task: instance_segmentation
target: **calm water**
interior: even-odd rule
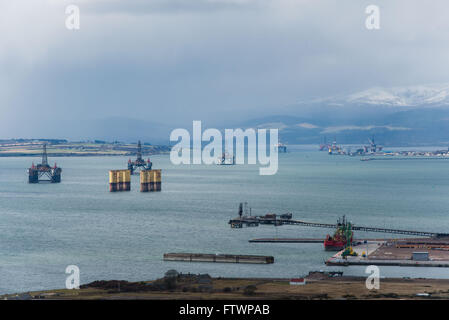
[[[292,212],[297,219],[331,223],[345,213],[355,224],[445,232],[449,232],[449,160],[406,160],[361,162],[357,157],[328,156],[325,152],[317,152],[315,147],[294,147],[289,154],[280,154],[280,167],[276,176],[258,176],[258,166],[239,165],[233,166],[172,166],[168,156],[152,156],[154,167],[163,169],[163,191],[159,193],[140,193],[138,177],[133,177],[131,193],[108,193],[108,170],[125,168],[128,157],[50,158],[63,168],[62,184],[27,184],[26,168],[40,159],[22,158],[0,158],[0,293],[6,293],[65,287],[65,267],[73,263],[81,269],[81,284],[101,279],[145,280],[161,277],[167,269],[176,269],[181,272],[206,273],[217,276],[231,276],[290,277],[305,274],[312,270],[326,269],[322,262],[331,255],[323,251],[322,244],[250,244],[247,239],[262,237],[324,237],[330,230],[291,226],[264,226],[234,230],[226,222],[236,216],[239,202],[247,201],[253,209],[253,214]],[[190,252],[274,255],[274,265],[252,265],[162,262],[163,252]],[[380,270],[383,276],[449,277],[449,269],[384,267]],[[339,268],[347,274],[363,274],[364,269],[359,267]],[[382,234],[365,234],[358,232],[356,236],[378,237]]]

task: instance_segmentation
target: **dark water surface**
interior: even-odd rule
[[[292,226],[247,228],[238,230],[232,230],[226,222],[237,215],[238,203],[248,201],[254,214],[292,212],[296,219],[332,223],[344,213],[354,224],[449,233],[449,160],[431,160],[361,161],[355,157],[331,156],[307,147],[299,147],[289,153],[279,155],[279,172],[273,176],[259,176],[257,166],[242,165],[230,166],[172,166],[168,155],[151,157],[155,168],[163,169],[162,193],[140,193],[138,176],[133,177],[131,192],[108,193],[108,170],[125,168],[128,158],[120,157],[49,158],[52,164],[55,160],[63,169],[62,184],[28,184],[26,170],[33,160],[36,164],[40,159],[24,158],[0,158],[0,293],[6,293],[65,287],[65,267],[75,263],[81,270],[81,284],[102,279],[146,280],[160,277],[169,269],[176,269],[181,272],[208,273],[215,276],[257,277],[291,277],[305,274],[312,270],[327,269],[322,262],[331,255],[319,244],[250,244],[247,239],[263,237],[323,237],[332,230]],[[166,252],[194,252],[274,255],[275,263],[271,265],[255,265],[163,262],[162,255]],[[381,276],[449,277],[449,270],[442,268],[417,268],[381,267]],[[364,269],[360,267],[338,268],[348,274],[364,274]],[[355,237],[382,237],[382,234],[365,234],[358,232]]]

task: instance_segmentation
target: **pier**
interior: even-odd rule
[[[261,238],[257,239],[252,239],[248,240],[248,242],[253,243],[323,243],[324,239],[316,238]]]
[[[255,238],[257,239],[252,239],[248,240],[248,242],[253,243],[322,243],[326,240],[323,238]],[[354,243],[366,241],[384,241],[387,239],[357,239],[353,240]],[[388,239],[391,240],[402,240],[400,239]]]
[[[354,244],[353,249],[358,255],[343,257],[341,251],[337,253],[326,261],[326,265],[331,266],[368,265],[386,266],[429,267],[449,267],[449,239],[436,240],[431,238],[426,239],[391,240],[383,241],[367,241],[366,243]],[[416,253],[424,255],[420,259],[415,259]]]
[[[165,253],[163,257],[164,261],[172,261],[195,262],[202,262],[225,263],[237,263],[260,264],[270,264],[274,263],[274,257],[270,256],[245,255],[223,254],[213,254],[191,253]]]
[[[254,227],[260,224],[268,224],[277,226],[286,225],[294,225],[314,227],[334,229],[338,228],[338,224],[330,224],[314,222],[309,222],[291,219],[279,218],[274,214],[268,214],[264,216],[242,216],[232,219],[228,222],[232,228],[242,228],[243,226]],[[440,233],[421,231],[398,229],[381,228],[352,225],[352,230],[371,232],[385,233],[409,235],[437,238],[440,237],[448,237],[449,233]]]

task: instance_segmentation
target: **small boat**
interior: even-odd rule
[[[220,165],[235,165],[235,156],[231,155],[226,152],[224,153],[223,153],[221,157],[217,159],[217,164]]]

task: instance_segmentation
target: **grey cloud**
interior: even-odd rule
[[[221,124],[258,116],[281,114],[282,108],[315,97],[320,98],[363,90],[375,86],[389,87],[423,83],[448,82],[449,66],[449,48],[447,12],[449,5],[446,1],[434,1],[430,4],[419,1],[377,1],[381,9],[381,30],[369,31],[364,28],[365,8],[371,1],[302,0],[220,1],[195,0],[117,1],[82,0],[64,1],[35,0],[32,7],[26,0],[17,0],[0,5],[0,111],[0,137],[64,135],[65,123],[76,127],[79,122],[106,117],[122,117],[179,125],[195,119]],[[71,32],[64,28],[64,5],[79,4],[81,12],[81,30]],[[35,121],[40,114],[48,115]]]
[[[194,12],[204,12],[230,10],[243,10],[257,7],[267,0],[254,1],[256,0],[129,0],[125,1],[117,0],[89,0],[88,2],[82,3],[84,9],[91,13],[104,14],[112,13],[125,14],[134,14],[171,13]]]

